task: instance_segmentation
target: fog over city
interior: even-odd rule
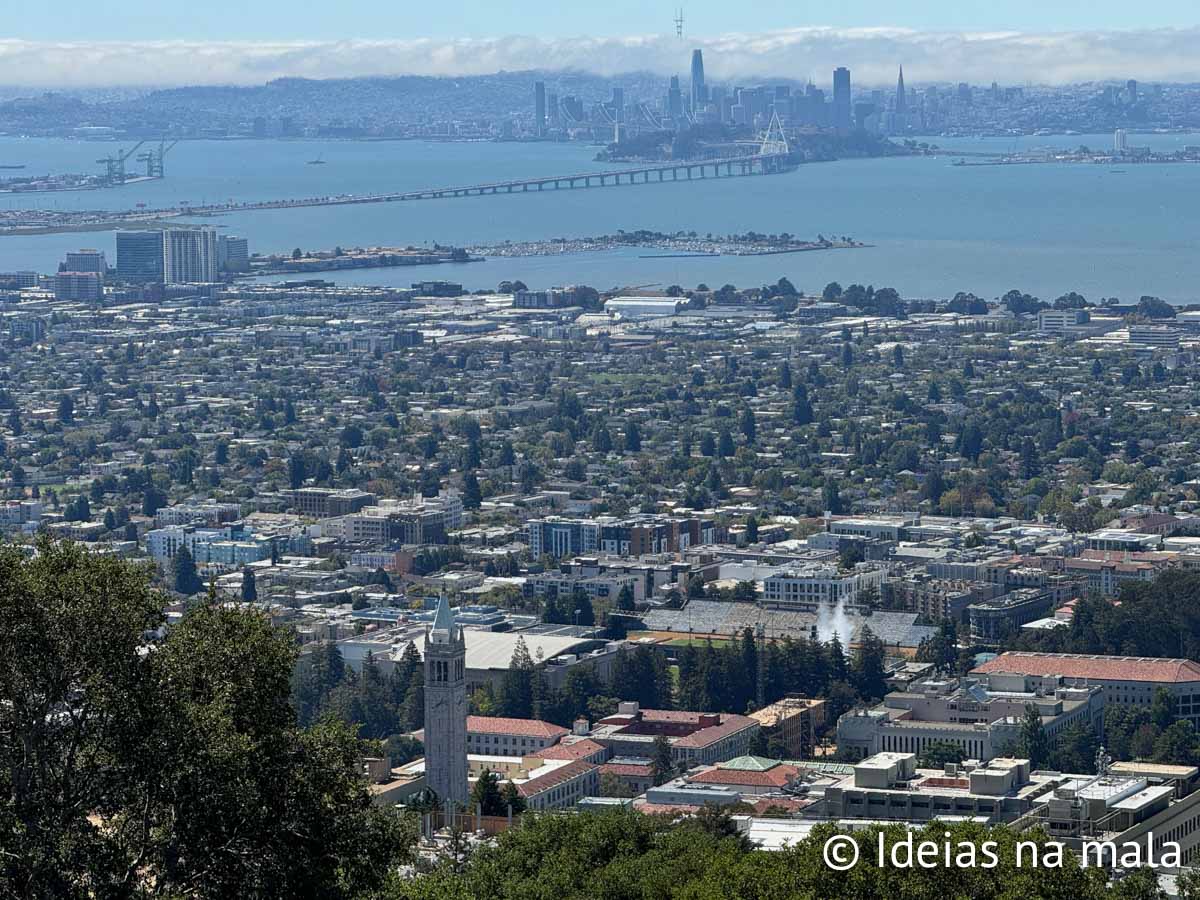
[[[526,35],[454,40],[233,41],[56,41],[0,40],[0,85],[60,88],[106,85],[256,84],[280,77],[338,78],[395,75],[476,75],[505,70],[578,69],[605,75],[644,70],[666,75],[679,71],[680,44],[672,33],[596,38],[542,38]],[[897,60],[903,60],[912,82],[968,81],[1060,84],[1112,78],[1114,73],[1136,71],[1145,80],[1188,82],[1200,80],[1200,61],[1194,51],[1200,36],[1198,27],[1116,31],[924,31],[891,27],[857,28],[807,27],[756,33],[734,33],[689,37],[689,46],[701,47],[710,59],[710,75],[719,78],[773,76],[816,77],[839,65],[851,66],[859,84],[893,83]]]

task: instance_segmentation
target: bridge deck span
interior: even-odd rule
[[[381,193],[198,206],[189,206],[186,211],[190,214],[217,214],[241,211],[439,199],[475,196],[486,196],[615,186],[685,182],[744,176],[774,174],[790,170],[793,166],[787,157],[778,155],[751,155],[747,156],[646,166],[619,170],[589,172],[461,186]]]

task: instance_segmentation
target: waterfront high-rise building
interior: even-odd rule
[[[895,106],[895,111],[898,118],[906,117],[908,112],[907,103],[907,99],[902,66],[900,65],[896,91]]]
[[[174,284],[216,282],[218,277],[218,244],[216,231],[210,228],[194,229],[169,229],[162,232],[164,272],[164,282]]]
[[[1131,105],[1136,104],[1138,100],[1138,81],[1131,79],[1126,82],[1126,94],[1128,102]]]
[[[424,729],[425,773],[427,787],[435,793],[439,804],[449,804],[453,810],[468,805],[467,707],[464,634],[443,594],[440,598],[432,625],[426,627],[424,646],[424,692],[425,708]]]
[[[838,131],[844,133],[849,131],[851,127],[851,83],[850,70],[844,67],[840,67],[834,70],[833,81],[833,124]]]
[[[104,252],[94,249],[83,249],[70,252],[65,253],[64,271],[73,272],[88,272],[97,273],[102,281],[107,271],[107,264]]]
[[[560,124],[559,111],[559,102],[557,93],[550,91],[547,95],[547,119],[549,127],[554,128],[558,128]]]
[[[705,79],[702,53],[701,49],[695,49],[692,56],[691,67],[691,111],[694,116],[702,113],[707,104],[708,97]]]
[[[162,231],[119,231],[116,235],[116,248],[117,252],[116,267],[118,278],[123,281],[134,282],[162,282],[164,275],[163,261],[164,247]]]
[[[1118,154],[1123,154],[1127,152],[1128,148],[1128,142],[1127,131],[1124,129],[1116,129],[1114,133],[1114,152]]]
[[[243,237],[220,235],[218,239],[218,271],[237,272],[243,272],[249,270],[249,263],[248,240]]]
[[[535,123],[535,134],[539,137],[545,136],[546,130],[546,96],[545,83],[542,81],[537,81],[534,86],[535,90],[535,111],[534,115]]]

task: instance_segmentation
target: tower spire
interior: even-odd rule
[[[448,642],[453,640],[453,635],[455,620],[453,612],[449,605],[445,592],[440,595],[431,630],[434,635],[434,639],[440,642]],[[442,632],[447,636],[442,640],[437,636]]]

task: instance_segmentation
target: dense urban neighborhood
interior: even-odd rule
[[[391,41],[386,23],[352,2],[340,17],[379,27],[379,40],[299,39],[325,13],[262,2],[219,20],[232,37],[195,45],[199,85],[133,86],[120,61],[137,52],[156,73],[189,46],[186,4],[167,41],[112,41],[136,0],[89,22],[96,35],[54,42],[0,41],[0,61],[45,59],[45,71],[0,95],[0,897],[394,900],[781,900],[1071,897],[1076,900],[1200,899],[1200,330],[1189,200],[1200,177],[1200,88],[1176,50],[1190,31],[1056,33],[817,27],[685,41],[685,10],[675,10],[673,37],[591,37],[595,72],[564,69],[559,38],[462,36]],[[362,57],[404,53],[392,77],[315,78],[335,51],[349,76],[374,71]],[[583,21],[569,3],[535,16],[549,30]],[[242,40],[243,24],[266,16],[273,42]],[[1109,77],[1071,53],[1104,45]],[[477,72],[522,58],[521,71]],[[430,7],[405,28],[441,20]]]
[[[725,809],[736,832],[760,847],[800,841],[825,820],[929,821],[943,811],[996,825],[1129,839],[1193,819],[1200,755],[1200,490],[1192,434],[1200,425],[1193,382],[1200,315],[1146,296],[1134,305],[1067,294],[1048,303],[1016,290],[996,299],[907,300],[891,289],[831,284],[809,297],[785,280],[759,288],[701,286],[638,294],[506,283],[480,294],[440,280],[398,289],[340,287],[326,281],[155,283],[83,250],[47,279],[11,274],[3,314],[3,525],[18,569],[66,552],[69,566],[145,566],[170,634],[203,609],[264,616],[295,650],[290,693],[299,725],[342,721],[379,748],[362,762],[375,804],[423,807],[429,835],[461,814],[488,833],[504,831],[523,810],[626,807],[653,813]],[[169,266],[203,265],[217,238],[163,236]],[[142,264],[146,242],[126,249]]]

